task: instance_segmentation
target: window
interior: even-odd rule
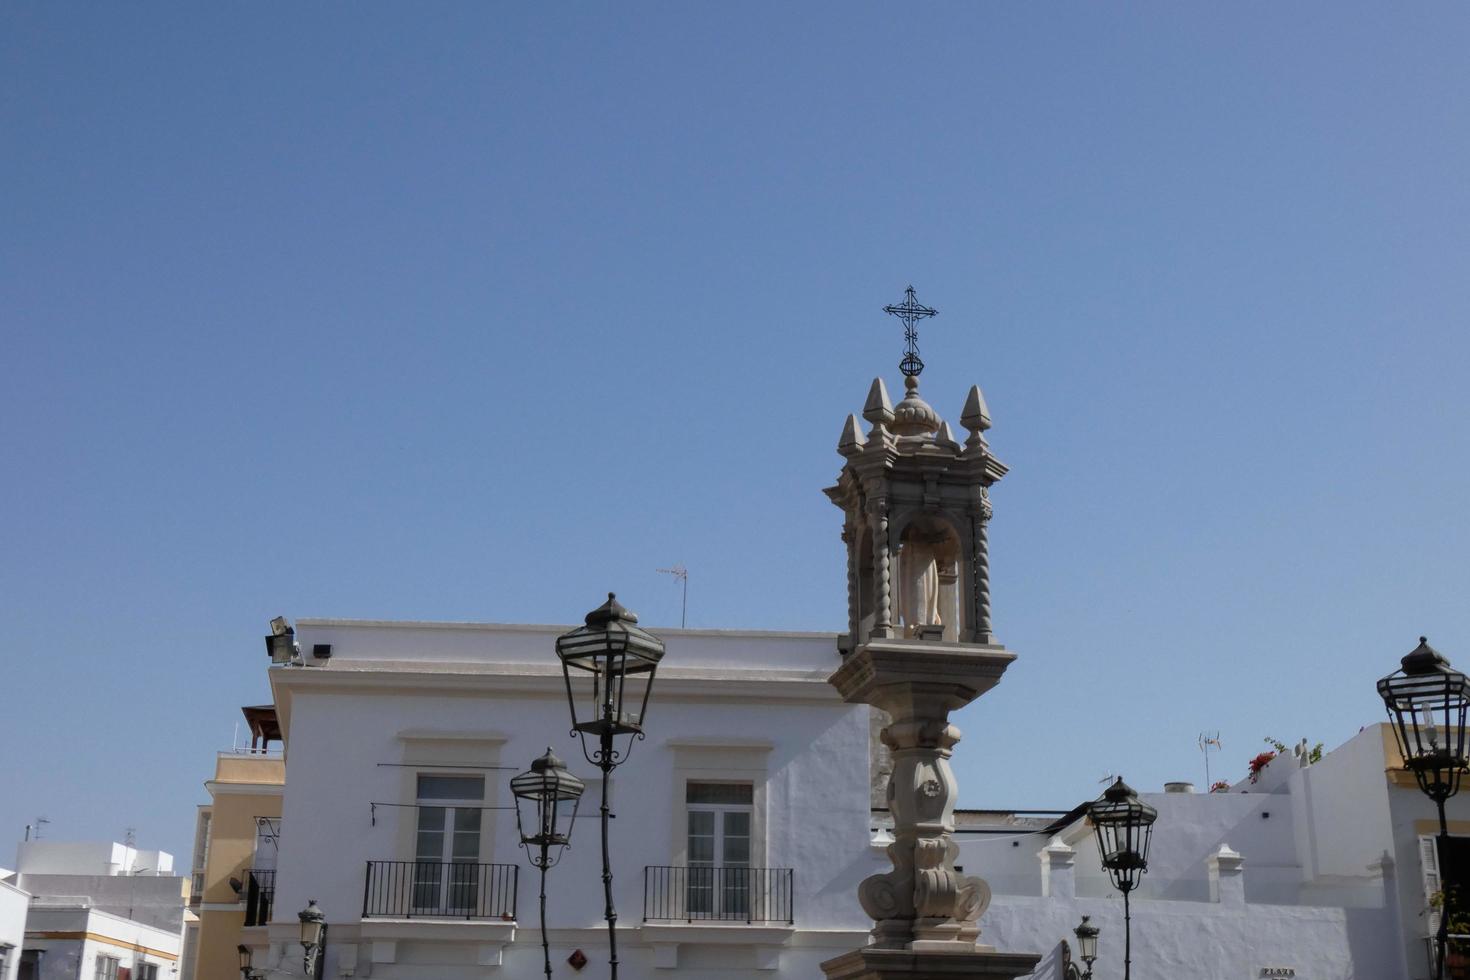
[[[417,778],[418,815],[414,875],[414,913],[419,914],[468,915],[476,908],[479,890],[480,830],[485,788],[485,777],[420,774]]]
[[[281,823],[280,818],[256,817],[256,835],[251,868],[263,870],[272,870],[276,869]]]
[[[688,782],[686,788],[688,847],[688,885],[686,898],[688,913],[696,915],[744,916],[749,912],[753,789],[750,783],[716,783]]]
[[[137,964],[134,974],[134,980],[157,980],[158,974],[158,968],[157,964],[147,963]]]
[[[118,980],[120,962],[118,958],[99,954],[96,958],[96,963],[94,975],[95,980]]]

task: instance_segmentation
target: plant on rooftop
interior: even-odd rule
[[[1256,783],[1259,775],[1266,767],[1277,755],[1275,751],[1267,751],[1259,754],[1249,761],[1250,776],[1250,783]]]

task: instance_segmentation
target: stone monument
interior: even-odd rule
[[[963,446],[919,393],[915,321],[936,312],[917,303],[911,286],[902,305],[884,308],[905,321],[908,350],[901,364],[907,392],[895,407],[880,377],[873,382],[862,417],[872,426],[865,435],[856,415],[848,417],[837,450],[846,459],[836,485],[825,492],[844,513],[843,539],[847,547],[849,622],[843,665],[828,679],[847,702],[869,704],[883,713],[880,737],[892,756],[885,798],[893,820],[892,870],[867,878],[859,888],[859,901],[875,923],[871,944],[823,963],[827,980],[922,980],[941,977],[1007,980],[1033,972],[1040,955],[997,952],[981,943],[977,920],[991,900],[986,882],[955,870],[954,811],[958,789],[948,760],[962,735],[948,716],[995,686],[1015,656],[992,639],[986,528],[992,513],[987,490],[1008,471],[989,451],[984,434],[992,425],[979,387],[971,387],[960,421],[969,434]]]

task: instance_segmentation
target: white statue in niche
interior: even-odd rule
[[[900,622],[912,632],[914,627],[942,624],[939,607],[939,576],[937,563],[933,551],[913,542],[904,545],[900,559]]]
[[[897,592],[897,614],[905,636],[916,637],[927,627],[942,626],[944,640],[953,642],[959,639],[958,578],[958,541],[952,529],[937,520],[923,520],[905,530],[898,557]]]

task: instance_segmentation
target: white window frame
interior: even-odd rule
[[[120,958],[99,952],[95,957],[94,980],[117,980],[119,970],[121,966]]]
[[[748,916],[753,896],[750,876],[731,875],[729,869],[759,867],[752,862],[755,856],[755,786],[752,780],[689,779],[685,785],[685,850],[688,855],[685,902],[692,906],[696,903],[695,895],[708,889],[707,906],[697,909],[698,914],[721,918],[731,914]],[[751,803],[691,803],[686,799],[694,786],[740,786],[749,790]],[[707,862],[694,860],[690,846],[693,836],[690,817],[697,813],[713,814],[711,860]],[[743,865],[730,864],[725,857],[727,835],[725,827],[727,816],[740,813],[745,819],[746,860]],[[699,870],[703,868],[717,869],[708,874],[708,885],[702,885]]]
[[[482,818],[486,808],[485,795],[491,785],[483,772],[453,772],[421,771],[415,775],[415,800],[414,841],[415,883],[409,896],[415,915],[430,915],[461,916],[470,914],[475,909],[454,904],[452,895],[456,890],[454,872],[445,873],[446,867],[458,864],[484,864],[486,839]],[[481,780],[481,798],[425,798],[420,795],[417,783],[420,776],[475,779]],[[444,810],[443,838],[437,862],[419,855],[419,837],[423,812],[427,807]],[[474,812],[476,856],[472,862],[454,858],[455,825],[458,815],[462,811]],[[417,866],[419,862],[438,865],[437,879],[438,897],[436,906],[417,906],[418,887]],[[475,875],[472,900],[478,902],[480,889],[487,885]]]

